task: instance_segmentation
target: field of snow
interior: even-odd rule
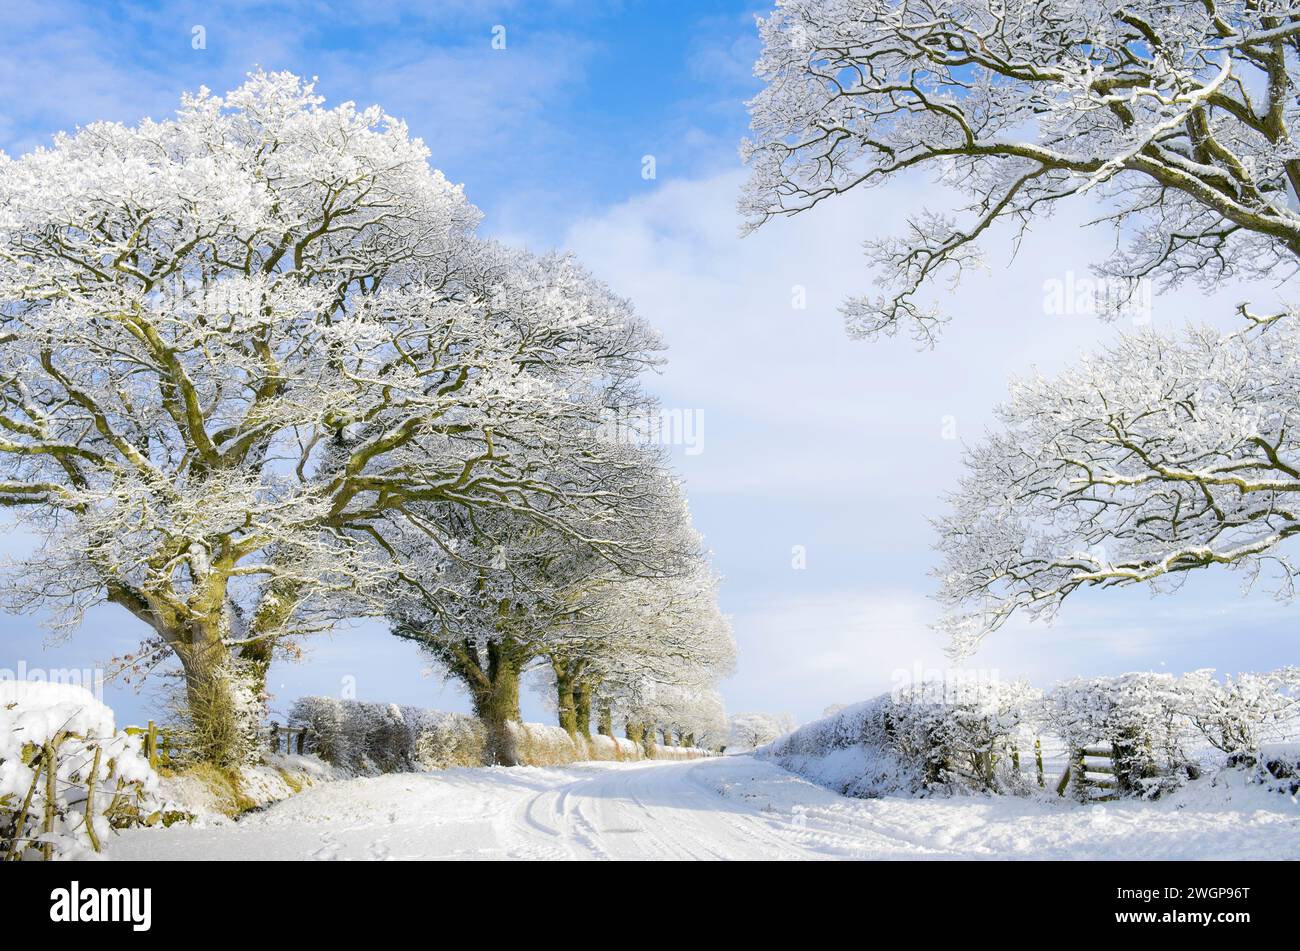
[[[1164,800],[1146,803],[1126,801],[1089,805],[1045,798],[992,797],[847,799],[764,760],[734,756],[685,762],[585,763],[553,768],[465,768],[354,779],[324,784],[230,824],[131,830],[111,840],[110,857],[131,860],[155,859],[796,859],[1300,859],[1300,801],[1245,783],[1239,775],[1196,782]]]

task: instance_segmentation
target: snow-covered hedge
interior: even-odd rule
[[[1184,713],[1191,712],[1190,698],[1182,679],[1171,674],[1131,673],[1115,677],[1066,680],[1048,693],[1044,707],[1045,728],[1062,739],[1071,752],[1093,744],[1109,744],[1120,795],[1152,796],[1178,783],[1196,771],[1196,764],[1188,753],[1192,723]],[[1075,781],[1074,789],[1079,798],[1087,798],[1087,789]]]
[[[639,761],[648,757],[659,760],[689,760],[712,755],[708,751],[694,747],[667,746],[655,743],[648,752],[642,745],[626,738],[618,738],[597,734],[587,737],[581,735],[574,737],[558,726],[532,723],[510,724],[510,733],[515,761],[521,765],[540,766],[562,765],[581,761]]]
[[[115,731],[113,712],[84,688],[72,685],[4,680],[0,682],[0,858],[17,861],[24,858],[81,859],[102,851],[112,830],[184,819],[184,814],[158,799],[158,778],[142,754],[140,739]]]
[[[759,751],[758,755],[772,757],[786,768],[846,795],[869,798],[892,792],[918,790],[923,786],[920,771],[894,750],[888,740],[884,727],[889,697],[880,697],[862,703],[844,707],[832,715],[805,725],[782,737]]]
[[[1256,765],[1263,745],[1300,737],[1300,669],[1286,668],[1268,673],[1246,673],[1216,679],[1212,670],[1200,670],[1178,677],[1170,674],[1132,673],[1117,677],[1067,681],[1050,692],[1045,712],[1046,727],[1063,738],[1070,750],[1098,741],[1111,745],[1120,794],[1150,796],[1176,785],[1205,768],[1206,749],[1219,751],[1230,765]]]
[[[1031,764],[1035,739],[1048,738],[1073,760],[1084,746],[1110,745],[1119,795],[1154,796],[1194,775],[1216,758],[1231,765],[1257,766],[1262,777],[1284,778],[1292,774],[1284,756],[1265,760],[1260,748],[1300,739],[1300,671],[1290,667],[1274,672],[1217,678],[1208,669],[1184,675],[1132,673],[1115,677],[1068,680],[1044,695],[1020,683],[925,684],[844,709],[782,737],[761,751],[794,771],[847,794],[868,797],[894,792],[949,791],[1008,792],[1028,788],[1020,767]],[[1082,799],[1089,794],[1075,773],[1073,787]]]
[[[1038,693],[1022,683],[923,684],[844,709],[830,717],[811,723],[772,743],[762,752],[795,771],[808,775],[847,794],[868,797],[898,791],[919,792],[925,790],[1009,791],[1023,784],[1012,764],[1021,748],[1031,749],[1034,735],[1027,723],[1027,713],[1038,700]]]
[[[711,751],[698,747],[666,746],[662,744],[654,744],[650,755],[652,759],[661,760],[690,760],[708,757],[714,755]],[[636,746],[627,740],[619,740],[620,743],[626,743]],[[604,758],[593,756],[592,759]]]
[[[589,740],[582,736],[574,737],[558,726],[529,723],[509,724],[510,741],[515,762],[523,765],[540,766],[551,766],[591,760],[640,760],[645,756],[640,745],[625,739],[596,735]]]
[[[1257,760],[1266,744],[1282,742],[1300,737],[1300,668],[1289,667],[1266,673],[1245,673],[1216,680],[1211,670],[1199,670],[1182,678],[1183,710],[1199,733],[1211,746],[1227,755],[1231,761],[1251,763]]]
[[[319,697],[301,697],[290,712],[290,723],[307,729],[306,749],[334,766],[360,774],[436,769],[458,766],[479,766],[487,763],[487,732],[482,722],[473,716],[403,706]],[[640,745],[630,740],[599,735],[573,737],[559,726],[525,723],[509,725],[508,741],[514,761],[524,765],[545,766],[592,760],[641,760],[646,754]],[[709,755],[701,749],[654,746],[654,758],[686,759]]]
[[[290,713],[290,723],[307,729],[307,749],[334,766],[357,773],[380,773],[483,764],[486,736],[481,722],[472,716],[405,706],[321,697],[304,697],[296,701]]]

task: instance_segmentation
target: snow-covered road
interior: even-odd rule
[[[113,840],[109,854],[118,859],[809,859],[848,858],[1300,858],[1300,806],[1293,799],[1248,786],[1190,789],[1163,802],[1083,806],[1058,800],[999,797],[846,799],[764,761],[743,756],[670,763],[589,763],[553,768],[453,769],[435,773],[386,775],[324,784],[234,823],[127,832]]]

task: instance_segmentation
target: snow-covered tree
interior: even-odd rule
[[[1293,595],[1296,568],[1286,554],[1284,542],[1300,530],[1300,445],[1294,436],[1300,423],[1300,320],[1289,317],[1229,335],[1201,328],[1176,339],[1153,333],[1125,338],[1118,345],[1053,378],[1035,377],[1014,385],[1011,400],[999,410],[1004,426],[967,452],[968,473],[939,527],[943,557],[940,597],[950,610],[945,622],[963,651],[1018,612],[1051,618],[1068,595],[1084,586],[1110,587],[1141,582],[1171,586],[1188,571],[1212,565],[1236,566],[1252,573],[1271,568],[1283,594]]]
[[[621,719],[674,725],[674,720],[654,715],[651,708],[664,704],[663,689],[680,688],[693,696],[710,694],[719,679],[733,671],[736,651],[728,620],[717,605],[717,581],[701,558],[686,572],[670,578],[636,580],[606,587],[598,601],[579,618],[569,638],[557,644],[555,653],[569,665],[579,665],[586,695],[600,697],[599,709],[602,732],[610,732],[615,707]],[[652,705],[650,694],[660,695]]]
[[[703,557],[677,482],[664,469],[660,455],[636,444],[595,442],[571,447],[574,455],[551,459],[552,481],[569,487],[575,510],[567,514],[548,504],[535,503],[522,510],[477,511],[455,506],[430,507],[403,514],[419,531],[406,531],[398,545],[402,584],[390,612],[395,634],[417,641],[469,690],[476,709],[494,736],[505,736],[505,721],[519,720],[519,677],[529,665],[545,660],[554,673],[560,722],[571,734],[588,733],[593,692],[615,660],[671,649],[685,651],[695,628],[684,620],[679,631],[666,628],[667,620],[684,616],[673,599],[697,610],[716,605],[714,588],[696,569]]]
[[[755,71],[767,85],[751,103],[753,138],[743,149],[753,173],[740,205],[752,228],[774,217],[798,214],[839,193],[889,182],[914,169],[928,168],[972,200],[955,214],[924,212],[911,219],[901,237],[869,243],[868,260],[880,270],[881,295],[849,299],[842,308],[851,332],[866,337],[906,330],[930,343],[947,315],[920,294],[936,277],[954,279],[979,260],[979,240],[999,220],[1026,229],[1057,202],[1092,190],[1110,199],[1106,218],[1133,240],[1100,269],[1122,283],[1157,277],[1175,283],[1189,276],[1213,284],[1233,275],[1258,276],[1292,265],[1300,244],[1300,157],[1294,147],[1300,113],[1295,84],[1300,18],[1287,3],[1053,0],[782,0],[760,26],[765,46]]]
[[[730,719],[730,739],[729,748],[737,750],[747,750],[766,745],[796,729],[798,725],[790,713],[773,714],[754,712],[734,714]]]
[[[115,602],[146,623],[184,668],[198,755],[215,762],[236,761],[249,751],[272,651],[344,614],[384,609],[392,558],[376,540],[402,509],[442,502],[518,510],[543,497],[563,510],[566,490],[546,480],[546,460],[571,429],[572,395],[605,378],[614,390],[646,362],[653,339],[618,300],[563,258],[530,258],[473,238],[478,212],[429,164],[426,146],[378,108],[324,107],[311,86],[288,74],[257,73],[228,96],[187,95],[175,120],[127,126],[98,122],[18,159],[0,162],[0,499],[43,544],[12,576],[12,603],[21,609],[54,604],[72,625],[96,601]]]
[[[627,738],[646,742],[656,729],[675,732],[680,738],[717,730],[722,709],[716,684],[735,669],[736,648],[728,618],[720,612],[717,601],[718,580],[701,557],[684,573],[664,579],[640,579],[608,587],[567,638],[557,644],[553,653],[579,673],[577,680],[596,712],[600,732],[613,735],[615,719],[622,721]],[[579,710],[579,727],[586,712]]]
[[[1266,673],[1244,673],[1216,678],[1213,671],[1203,670],[1184,675],[1180,681],[1182,709],[1202,736],[1215,748],[1228,755],[1230,763],[1254,763],[1263,743],[1293,740],[1300,727],[1300,668],[1289,667]]]

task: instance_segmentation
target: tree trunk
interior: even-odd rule
[[[187,713],[189,722],[187,758],[222,768],[237,768],[256,759],[258,730],[261,718],[265,671],[234,656],[223,639],[224,624],[213,627],[196,623],[188,625],[171,643],[181,662],[185,676]]]
[[[580,680],[575,683],[573,692],[576,724],[579,733],[588,739],[591,739],[591,686],[587,683]]]
[[[645,730],[641,724],[628,720],[625,726],[625,733],[627,739],[639,745],[644,745]]]
[[[235,608],[228,600],[227,578],[214,573],[204,585],[182,596],[174,590],[158,589],[147,593],[119,583],[108,585],[108,600],[121,606],[152,627],[179,659],[185,680],[184,709],[180,713],[188,723],[184,758],[222,768],[236,768],[255,762],[258,752],[257,738],[265,704],[265,679],[270,660],[270,643],[247,645],[255,650],[235,656],[230,646]]]
[[[519,677],[522,664],[518,645],[510,639],[499,642],[490,642],[487,647],[487,667],[477,669],[478,676],[463,676],[470,688],[476,715],[483,721],[487,735],[487,757],[489,764],[516,765],[516,753],[508,723],[520,721],[519,698]]]
[[[566,663],[552,659],[552,665],[556,680],[558,725],[575,738],[578,733],[578,723],[575,693],[576,679],[570,672]]]
[[[607,704],[603,704],[600,708],[598,716],[598,732],[605,736],[614,737],[613,724],[613,714],[611,705]]]
[[[397,625],[393,630],[398,636],[418,642],[444,664],[450,674],[462,682],[470,694],[475,714],[482,721],[486,734],[485,765],[516,765],[517,755],[511,723],[520,721],[519,698],[519,679],[524,666],[536,656],[530,647],[505,633],[482,646],[471,638],[459,641],[440,636],[441,632],[418,626]]]

